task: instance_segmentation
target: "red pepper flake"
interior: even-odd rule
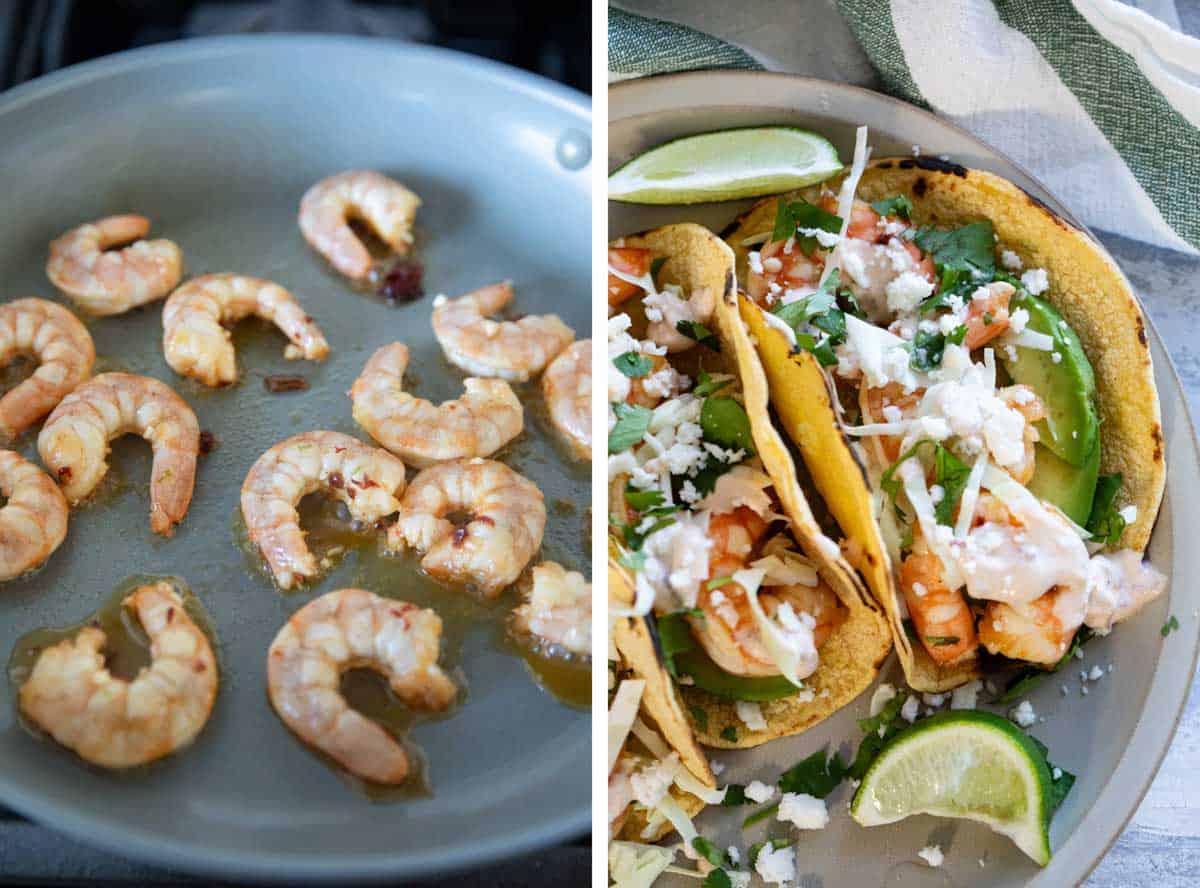
[[[65,482],[70,480],[72,476],[72,469],[68,466],[62,466],[57,471],[57,475],[60,481]]]
[[[422,284],[423,268],[419,261],[406,258],[398,260],[384,278],[378,292],[381,297],[391,304],[406,303],[418,300],[424,295]]]
[[[201,430],[199,437],[199,451],[200,455],[206,455],[212,452],[216,448],[217,440],[214,434],[210,431],[206,430]]]
[[[203,673],[206,671],[207,667],[204,661],[200,660],[197,660],[194,665],[194,671],[197,673]]]
[[[472,520],[474,522],[480,522],[491,526],[495,526],[495,521],[489,517],[485,515],[475,516]]]
[[[170,606],[167,610],[166,615],[166,619],[167,623],[172,623],[175,611],[174,606]]]
[[[304,376],[294,375],[277,375],[264,376],[264,385],[269,392],[278,393],[304,391],[310,387]]]
[[[346,489],[347,496],[352,500],[356,498],[357,492],[352,486]]]
[[[361,488],[366,489],[380,487],[380,484],[369,478],[365,477],[360,480],[354,480],[353,482]]]

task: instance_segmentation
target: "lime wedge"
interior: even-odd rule
[[[730,200],[778,193],[820,182],[840,172],[843,168],[835,149],[826,139],[812,132],[792,127],[759,127],[727,130],[681,138],[659,146],[636,157],[609,176],[609,199],[629,203],[675,205]]]
[[[863,827],[888,824],[918,813],[980,821],[1007,837],[1036,862],[1044,866],[1050,859],[1048,831],[1051,775],[1044,758],[1030,738],[1005,719],[986,712],[965,710],[942,713],[920,722],[896,736],[884,747],[860,784],[850,808],[851,817]]]

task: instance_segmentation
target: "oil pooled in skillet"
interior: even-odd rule
[[[139,586],[165,580],[180,594],[186,612],[209,639],[221,670],[221,651],[213,622],[198,598],[182,578],[174,576],[137,575],[130,576],[118,584],[96,611],[78,622],[62,627],[47,627],[36,629],[20,637],[14,645],[7,665],[7,675],[15,708],[20,686],[28,679],[42,650],[78,634],[85,626],[92,625],[103,630],[105,637],[104,653],[106,668],[117,678],[132,680],[140,670],[151,663],[149,639],[135,615],[122,605],[123,599]],[[18,709],[17,720],[25,730],[39,739],[53,742],[41,729],[27,721]],[[158,761],[126,770],[134,774],[156,766]]]

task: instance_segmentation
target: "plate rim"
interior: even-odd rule
[[[1021,164],[957,124],[901,99],[855,84],[784,72],[733,69],[673,72],[621,80],[609,84],[609,126],[618,121],[649,114],[719,107],[717,103],[653,107],[656,88],[680,89],[694,82],[709,86],[715,81],[761,85],[765,80],[801,89],[855,94],[862,99],[892,106],[900,112],[923,119],[937,127],[952,130],[965,140],[1012,167],[1034,185],[1051,210],[1088,235],[1107,254],[1107,249],[1089,228],[1080,222],[1060,199]],[[1067,872],[1053,870],[1054,858],[1030,880],[1031,884],[1066,878],[1071,885],[1082,881],[1099,865],[1126,829],[1156,777],[1174,741],[1200,661],[1200,623],[1193,621],[1190,663],[1169,728],[1135,794],[1128,796],[1128,807],[1105,832],[1109,833],[1080,869]],[[1173,360],[1148,312],[1143,308],[1137,290],[1133,291],[1152,342],[1165,360],[1155,359],[1155,371],[1163,370],[1183,405],[1181,424],[1191,446],[1192,461],[1200,466],[1200,444],[1187,395]],[[743,90],[742,102],[749,107],[786,108],[777,102],[757,101],[761,96],[750,90]],[[1149,697],[1159,680],[1157,667],[1139,712],[1133,736],[1140,730]],[[1113,776],[1130,755],[1129,746],[1121,754],[1100,794],[1107,792]],[[1084,813],[1077,828],[1068,835],[1059,850],[1084,829],[1093,812]],[[641,103],[635,112],[620,113],[621,106],[630,103]],[[1062,858],[1062,868],[1070,867],[1070,860]],[[821,113],[837,118],[832,109]],[[1173,589],[1176,575],[1170,574]]]
[[[450,874],[515,858],[590,834],[591,798],[568,818],[547,818],[520,830],[457,849],[449,860],[443,852],[391,852],[343,854],[328,860],[277,853],[226,848],[215,851],[160,834],[154,835],[124,825],[114,826],[105,820],[14,786],[0,773],[0,803],[37,824],[136,863],[197,875],[222,878],[249,878],[259,881],[310,880],[347,882]],[[0,93],[0,120],[35,103],[108,77],[170,65],[273,51],[347,51],[419,58],[431,65],[477,78],[481,77],[573,117],[577,127],[592,139],[591,98],[581,91],[497,61],[442,47],[357,35],[289,34],[249,34],[181,39],[128,50],[69,66]]]

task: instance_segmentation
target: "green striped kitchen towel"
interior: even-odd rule
[[[1187,253],[1200,249],[1200,40],[1180,32],[1172,0],[1141,0],[1140,5],[1154,7],[1155,16],[1118,0],[836,0],[840,13],[877,72],[884,91],[927,108],[977,135],[1032,171],[1088,225]],[[609,11],[609,66],[614,78],[712,68],[763,68],[750,47],[739,47],[693,28],[615,9]],[[750,16],[755,0],[743,0],[740,8]],[[815,14],[796,5],[796,16]]]

